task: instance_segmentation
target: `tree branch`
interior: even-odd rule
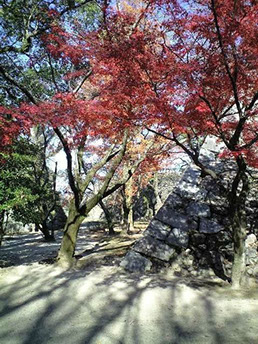
[[[98,192],[94,195],[87,201],[86,200],[86,199],[81,202],[80,208],[80,212],[83,216],[83,214],[87,214],[95,205],[99,203],[100,200],[104,198],[104,195],[116,170],[121,162],[125,153],[128,137],[128,130],[125,130],[124,136],[123,139],[122,146],[116,158],[113,162],[113,163],[106,176],[103,184]]]
[[[37,101],[35,97],[31,94],[29,90],[22,85],[21,85],[15,80],[6,72],[2,66],[0,66],[0,72],[6,81],[10,82],[12,84],[22,91],[32,103],[36,105],[37,103]]]
[[[80,194],[78,189],[76,186],[73,174],[72,167],[72,158],[71,151],[70,149],[67,141],[63,135],[59,128],[55,127],[54,130],[61,142],[63,146],[67,161],[67,169],[69,184],[74,195],[75,203],[76,208],[79,209],[80,201]]]
[[[173,137],[172,138],[168,136],[158,132],[150,128],[146,127],[146,129],[164,138],[174,142],[183,150],[202,171],[204,175],[210,175],[213,179],[217,179],[218,177],[216,173],[212,170],[203,165],[199,160],[199,153],[200,152],[196,151],[193,152],[177,139],[177,137],[172,132]]]
[[[240,118],[242,114],[240,103],[238,97],[238,93],[237,89],[236,78],[233,77],[231,73],[227,59],[226,53],[224,48],[223,43],[222,37],[218,21],[218,18],[217,13],[215,7],[215,1],[213,0],[211,0],[211,6],[215,24],[216,29],[217,33],[218,40],[222,55],[224,63],[225,68],[231,83],[235,100],[236,105]]]
[[[247,111],[251,110],[255,103],[258,99],[258,92],[256,92],[253,97],[250,103],[246,108],[246,112]]]
[[[74,94],[78,93],[78,92],[81,88],[86,80],[89,78],[92,73],[92,70],[89,70],[91,71],[87,71],[89,72],[85,75],[80,83],[73,91]]]

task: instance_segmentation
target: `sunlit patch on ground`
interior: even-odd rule
[[[11,256],[15,265],[0,269],[0,342],[6,344],[57,344],[61,343],[88,344],[179,344],[183,343],[214,344],[257,343],[258,295],[257,289],[239,292],[231,291],[223,280],[215,279],[201,279],[176,277],[167,271],[157,274],[129,274],[119,267],[119,256],[115,258],[114,250],[109,260],[105,260],[105,255],[117,245],[130,244],[130,239],[127,235],[110,239],[104,231],[100,234],[93,231],[87,233],[82,231],[79,242],[77,253],[85,257],[91,256],[93,248],[100,252],[101,259],[91,261],[82,268],[65,271],[54,265],[37,263],[47,257],[59,247],[60,238],[54,243],[43,243],[39,235],[30,235],[6,241],[1,249],[1,258]]]

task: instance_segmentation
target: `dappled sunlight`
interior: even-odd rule
[[[256,331],[256,320],[258,316],[258,293],[254,290],[232,291],[225,282],[217,278],[206,279],[199,277],[193,278],[173,275],[172,270],[166,269],[158,274],[151,273],[147,274],[128,273],[119,267],[120,255],[111,251],[118,247],[129,244],[136,238],[123,235],[111,239],[104,231],[87,230],[83,227],[79,236],[78,252],[80,256],[79,262],[87,258],[88,264],[69,270],[53,265],[42,263],[57,246],[60,239],[53,243],[43,243],[39,234],[32,234],[5,241],[1,257],[16,254],[14,261],[16,265],[0,269],[0,297],[1,301],[0,336],[0,343],[25,344],[37,343],[48,344],[68,343],[87,344],[145,344],[216,343],[255,343],[258,339]],[[15,248],[15,253],[10,249],[13,244]],[[95,255],[99,255],[99,260],[94,259]],[[46,252],[41,253],[42,246]]]
[[[94,271],[90,269],[65,271],[55,266],[34,264],[30,266],[14,267],[1,270],[0,286],[1,304],[0,339],[2,343],[86,343],[132,343],[165,343],[169,344],[176,343],[254,343],[258,338],[255,329],[255,325],[258,314],[258,297],[254,295],[251,301],[244,297],[231,297],[229,292],[221,293],[214,287],[208,286],[204,287],[187,285],[183,279],[173,278],[165,278],[160,275],[147,275],[127,274],[119,268],[113,266],[97,267]]]

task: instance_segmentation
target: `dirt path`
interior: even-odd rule
[[[251,290],[240,293],[234,293],[223,286],[219,280],[206,281],[174,278],[167,273],[143,276],[128,274],[110,261],[108,266],[89,265],[82,270],[63,271],[57,267],[35,263],[25,264],[0,269],[0,343],[7,344],[151,344],[224,344],[258,344],[258,290]]]
[[[0,280],[1,315],[0,322],[0,342],[4,344],[45,344],[78,343],[111,344],[122,343],[126,344],[193,343],[242,343],[258,344],[258,295],[253,293],[245,294],[236,294],[218,287],[214,281],[214,286],[185,280],[166,278],[166,276],[136,276],[128,275],[116,267],[107,267],[98,268],[94,271],[89,270],[65,272],[52,266],[35,264],[31,265],[2,269]]]

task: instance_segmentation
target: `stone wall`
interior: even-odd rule
[[[189,273],[193,275],[210,275],[215,274],[225,280],[229,279],[233,256],[233,250],[230,226],[228,216],[228,206],[226,196],[223,196],[223,187],[227,187],[232,177],[235,173],[229,162],[224,172],[225,163],[221,164],[217,158],[219,147],[215,150],[207,145],[202,150],[202,160],[223,177],[217,182],[209,176],[203,177],[200,170],[194,165],[190,165],[171,195],[167,198],[162,207],[151,221],[142,238],[137,241],[121,262],[121,266],[130,271],[146,271],[164,266],[171,266],[175,272],[180,274]],[[257,242],[255,232],[255,216],[258,212],[258,206],[254,210],[256,192],[250,200],[247,208],[250,233],[247,239],[247,271],[250,275],[258,277],[258,267]]]

